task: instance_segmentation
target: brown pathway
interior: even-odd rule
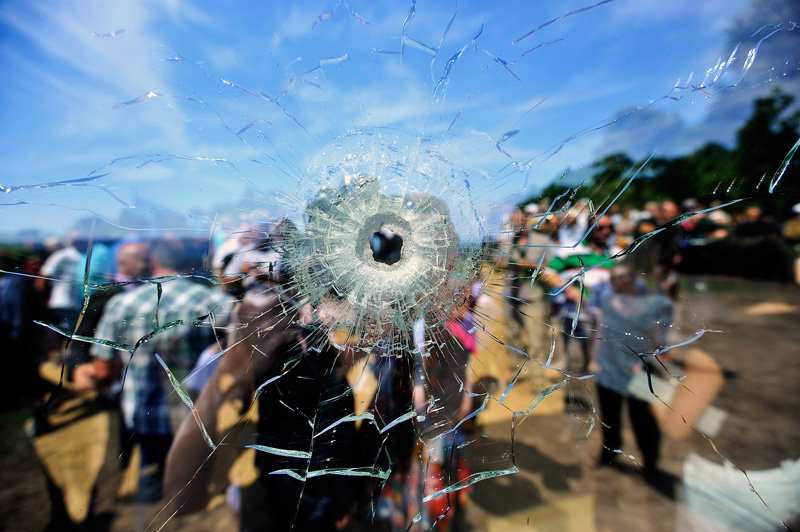
[[[728,372],[728,379],[715,403],[730,415],[714,441],[720,453],[746,469],[775,468],[782,458],[796,458],[800,447],[800,326],[800,289],[791,286],[723,279],[694,279],[683,282],[686,288],[680,301],[679,335],[692,333],[702,327],[724,331],[706,334],[698,345],[716,358]],[[674,531],[677,505],[654,491],[633,474],[608,469],[597,471],[585,465],[600,449],[596,434],[578,444],[586,428],[587,406],[593,389],[589,384],[574,383],[548,398],[515,428],[515,451],[520,474],[479,482],[471,492],[472,504],[465,517],[471,530],[619,530]],[[22,432],[22,419],[4,415],[0,437],[0,530],[37,532],[43,530],[49,521],[50,505],[44,477],[31,445]],[[160,508],[116,501],[115,496],[122,478],[112,449],[102,465],[91,530],[129,531],[145,529]],[[235,530],[235,518],[222,504],[207,512],[170,521],[165,530],[208,531]],[[707,440],[694,433],[684,441],[663,443],[662,468],[677,475],[689,450],[720,462]],[[487,442],[496,442],[501,447],[509,445],[510,419],[502,408],[480,419]],[[623,432],[626,453],[636,453],[631,432],[626,425]],[[521,389],[517,400],[521,406],[533,398]],[[492,358],[484,356],[482,368],[491,367]],[[496,370],[476,369],[488,374]],[[115,420],[111,420],[112,440]]]

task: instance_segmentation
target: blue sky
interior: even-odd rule
[[[74,220],[94,213],[116,222],[141,218],[143,225],[208,227],[215,214],[230,211],[248,194],[248,208],[271,214],[297,206],[314,187],[315,177],[307,172],[309,161],[335,139],[356,128],[390,127],[432,142],[466,174],[481,208],[492,209],[514,195],[525,195],[568,168],[575,170],[610,152],[680,154],[711,140],[730,143],[753,98],[784,82],[797,89],[798,32],[780,31],[763,43],[749,71],[744,69],[747,53],[767,31],[744,41],[733,62],[726,64],[736,42],[732,30],[756,32],[764,23],[787,24],[786,2],[760,0],[754,17],[750,0],[715,2],[623,0],[550,2],[417,2],[411,18],[412,2],[187,2],[11,1],[0,4],[0,115],[4,130],[0,143],[0,184],[7,190],[0,208],[3,232],[35,227],[47,233],[62,233]],[[616,118],[652,102],[652,106],[615,123]],[[41,184],[87,178],[93,179],[54,187]],[[447,80],[437,85],[456,56]],[[522,40],[514,40],[553,20]]]

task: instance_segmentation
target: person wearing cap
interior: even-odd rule
[[[248,231],[243,232],[239,239],[240,249],[232,254],[229,261],[224,267],[221,280],[225,289],[235,295],[240,295],[254,286],[259,280],[274,279],[279,278],[279,271],[282,254],[273,246],[278,226],[272,223],[264,223],[253,227]]]

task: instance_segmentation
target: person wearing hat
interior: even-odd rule
[[[221,281],[226,290],[235,295],[240,295],[251,288],[260,280],[275,279],[279,277],[279,264],[283,256],[274,246],[278,225],[273,223],[265,223],[254,226],[240,235],[239,240],[241,247],[237,252],[233,253],[223,270]]]

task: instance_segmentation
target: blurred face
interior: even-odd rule
[[[661,207],[661,218],[664,222],[669,221],[677,217],[680,213],[678,206],[674,203],[669,201],[663,203]]]
[[[147,277],[150,272],[150,263],[147,245],[135,243],[136,244],[128,244],[122,247],[117,258],[118,270],[121,274],[133,279]]]
[[[642,222],[637,226],[635,234],[637,238],[644,235],[656,230],[659,227],[655,224],[650,222]]]
[[[525,221],[524,214],[519,210],[515,210],[511,215],[509,222],[509,230],[513,232],[518,232],[524,229]]]
[[[592,231],[592,235],[595,242],[600,243],[606,242],[612,234],[614,230],[613,224],[610,218],[605,216],[598,220],[596,225]]]
[[[760,221],[762,214],[761,208],[752,206],[746,210],[746,216],[747,220],[751,222],[755,222]]]
[[[633,293],[635,286],[635,280],[631,270],[625,266],[617,266],[612,270],[611,281],[612,286],[615,292],[622,293]]]
[[[540,226],[543,231],[550,233],[555,232],[558,228],[558,219],[552,215],[547,215],[542,221]]]

